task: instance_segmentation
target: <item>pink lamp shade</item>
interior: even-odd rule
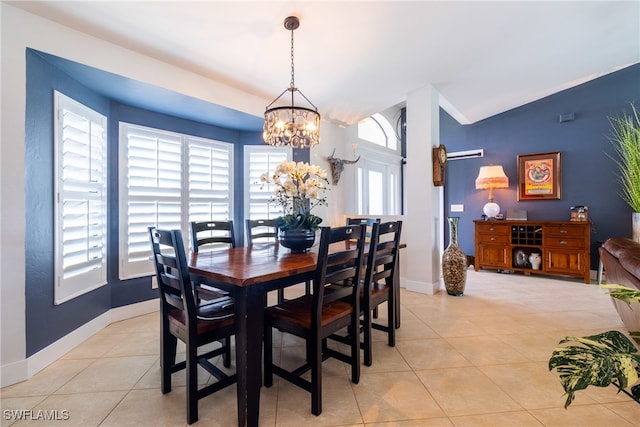
[[[483,207],[483,211],[486,216],[490,218],[496,218],[500,211],[500,208],[498,204],[494,203],[493,190],[495,188],[509,188],[509,181],[501,165],[481,166],[478,176],[475,181],[476,189],[480,190],[489,189],[489,202]]]

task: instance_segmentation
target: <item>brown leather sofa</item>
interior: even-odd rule
[[[640,290],[640,244],[630,239],[624,238],[609,238],[599,249],[600,259],[603,265],[607,284],[618,284],[638,289]],[[640,331],[640,304],[631,304],[612,298],[613,303],[625,326],[631,332],[636,331]]]

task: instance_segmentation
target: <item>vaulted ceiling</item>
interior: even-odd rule
[[[299,16],[302,25],[295,32],[295,84],[318,108],[324,118],[340,124],[352,124],[371,114],[404,102],[406,94],[430,84],[441,94],[441,105],[461,123],[472,123],[530,102],[640,61],[640,1],[541,1],[495,2],[473,1],[195,1],[32,1],[8,3],[67,26],[263,97],[266,105],[290,85],[290,32],[283,28],[283,19],[290,15]]]

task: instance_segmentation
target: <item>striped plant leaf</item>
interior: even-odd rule
[[[640,404],[640,396],[634,397],[635,393],[640,394],[640,389],[637,385],[640,372],[640,356],[632,341],[625,335],[618,331],[609,331],[600,334],[584,337],[566,337],[559,342],[560,346],[555,349],[549,361],[549,370],[556,369],[560,381],[567,395],[564,407],[567,408],[575,398],[575,392],[584,389],[589,386],[606,387],[613,384],[621,391],[630,396]],[[569,343],[576,343],[580,345],[563,345]],[[626,391],[627,387],[632,387],[631,392]]]

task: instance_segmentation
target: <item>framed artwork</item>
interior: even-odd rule
[[[549,152],[545,153],[522,155],[517,155],[517,162],[518,176],[517,197],[517,201],[540,200],[561,200],[561,152]]]

